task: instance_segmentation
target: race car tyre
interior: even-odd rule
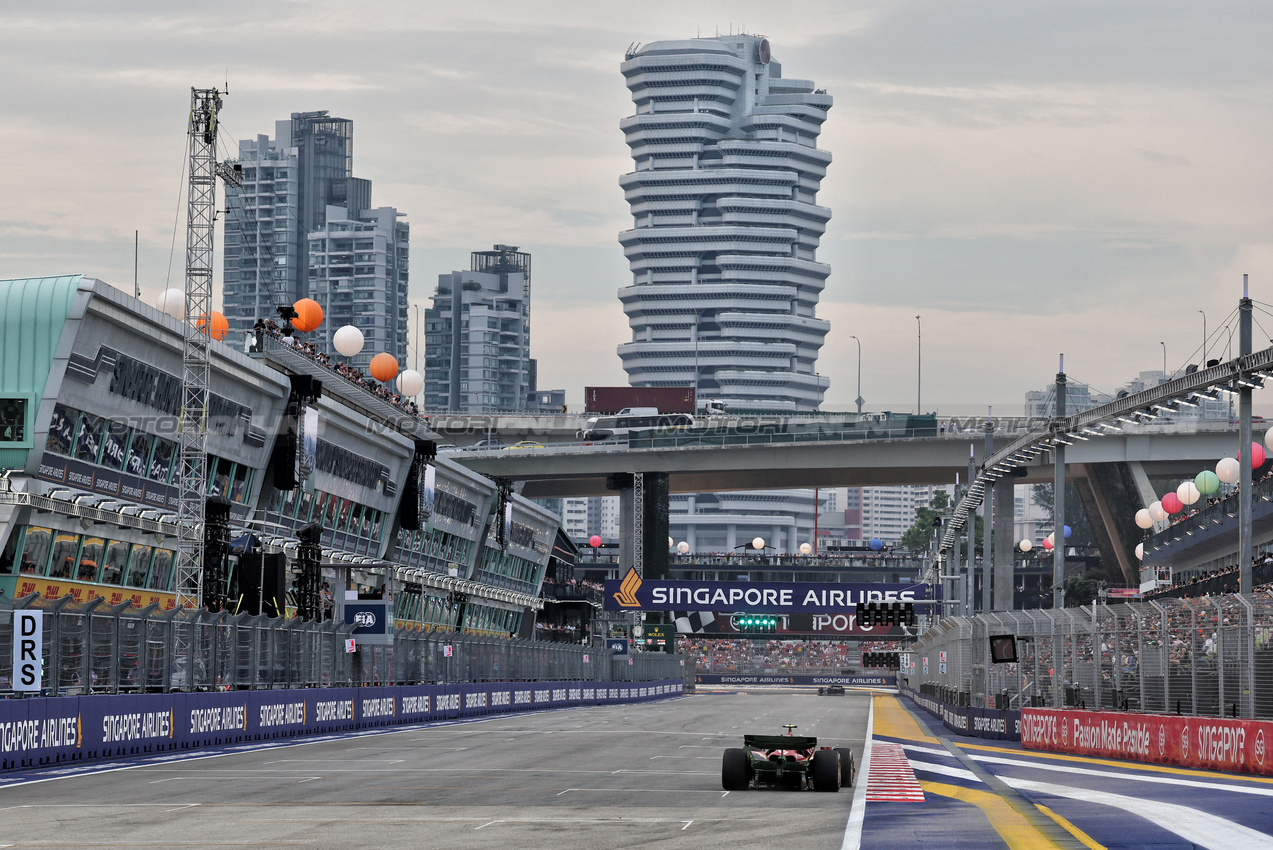
[[[722,785],[725,791],[736,791],[747,790],[750,784],[751,775],[751,767],[749,758],[745,750],[741,748],[727,748],[724,752],[722,764]]]
[[[839,754],[840,760],[841,787],[852,787],[854,781],[856,770],[853,755],[851,750],[847,748],[838,748],[834,751]]]
[[[811,766],[811,772],[815,791],[822,792],[838,792],[841,785],[841,769],[839,755],[834,750],[818,750],[814,754]]]

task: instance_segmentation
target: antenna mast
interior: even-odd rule
[[[218,113],[222,102],[218,89],[192,89],[188,129],[189,165],[185,292],[185,307],[180,434],[179,533],[176,578],[176,604],[177,608],[203,608],[203,539],[207,486],[207,406],[210,377],[209,351],[211,324],[211,300],[217,164],[216,153]]]

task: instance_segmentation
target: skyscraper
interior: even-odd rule
[[[308,253],[310,232],[323,229],[330,206],[350,211],[356,221],[371,207],[371,181],[352,177],[353,128],[351,119],[331,118],[326,111],[292,114],[290,119],[275,122],[275,139],[262,135],[239,143],[239,162],[242,166],[242,187],[227,187],[224,239],[223,310],[232,332],[249,330],[258,317],[275,317],[275,303],[290,303],[310,295]]]
[[[438,287],[426,315],[425,408],[461,411],[525,410],[535,387],[535,363],[530,357],[529,315],[531,288],[531,254],[518,251],[516,246],[495,245],[493,250],[471,253],[471,269],[439,275]]]
[[[392,206],[363,211],[353,215],[343,207],[326,207],[323,225],[308,234],[309,294],[324,308],[324,324],[310,339],[333,356],[332,336],[337,328],[352,324],[365,334],[362,353],[345,360],[365,372],[374,356],[381,352],[392,353],[401,365],[407,365],[409,318],[408,285],[408,258],[409,226]]]
[[[816,410],[830,382],[814,369],[829,323],[816,317],[816,305],[831,269],[816,260],[816,250],[831,212],[814,201],[831,156],[815,145],[833,98],[806,80],[785,79],[763,36],[733,35],[714,38],[655,42],[630,53],[621,67],[637,112],[621,122],[636,168],[619,180],[630,204],[635,226],[619,235],[634,279],[619,293],[632,330],[632,339],[617,349],[633,386],[697,386],[699,398],[722,399],[735,410]]]

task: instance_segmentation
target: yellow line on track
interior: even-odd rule
[[[1072,835],[1090,850],[1106,850],[1105,846],[1098,843],[1085,833],[1065,818],[1044,805],[1036,803],[1036,807]]]
[[[990,825],[1003,840],[1010,850],[1058,850],[1059,846],[1046,836],[1000,796],[992,792],[943,783],[920,780],[920,785],[926,792],[972,804],[982,811]]]
[[[897,696],[876,693],[874,697],[875,703],[874,734],[878,736],[891,737],[940,744],[938,740],[927,733],[901,704]]]
[[[1264,784],[1273,784],[1273,778],[1255,776],[1246,774],[1173,767],[1130,760],[1112,760],[1057,753],[1041,750],[1008,748],[964,743],[959,741],[953,741],[960,749],[985,751],[1005,755],[1021,754],[1047,759],[1130,769],[1141,771],[1189,776],[1197,778],[1217,778]]]

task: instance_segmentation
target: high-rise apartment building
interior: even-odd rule
[[[275,122],[275,138],[264,135],[240,141],[238,162],[242,167],[242,187],[227,187],[224,244],[223,310],[232,332],[249,330],[258,318],[276,318],[275,305],[310,296],[309,234],[324,228],[328,208],[342,208],[352,220],[362,220],[364,211],[371,210],[371,182],[352,176],[353,138],[352,121],[321,112],[293,113],[290,119]]]
[[[621,67],[637,111],[621,122],[636,168],[619,180],[630,204],[635,226],[619,235],[631,268],[632,283],[619,292],[633,335],[617,349],[632,386],[696,386],[699,398],[724,400],[734,410],[816,410],[830,382],[816,372],[816,361],[830,324],[816,317],[817,302],[831,269],[815,257],[830,211],[815,202],[831,156],[816,144],[833,99],[810,81],[784,78],[766,39],[750,34],[654,42],[630,53]]]
[[[535,391],[535,363],[530,357],[531,254],[518,251],[516,246],[496,245],[493,250],[471,253],[471,269],[440,275],[432,306],[426,310],[425,408],[464,411],[525,410]]]
[[[322,327],[313,336],[320,347],[334,354],[331,340],[336,328],[352,324],[364,333],[364,346],[361,353],[351,358],[340,358],[366,372],[372,358],[381,351],[393,354],[399,363],[407,365],[409,320],[408,271],[409,226],[392,207],[364,210],[353,216],[343,207],[327,207],[323,225],[308,234],[309,295],[324,308],[325,317]]]

